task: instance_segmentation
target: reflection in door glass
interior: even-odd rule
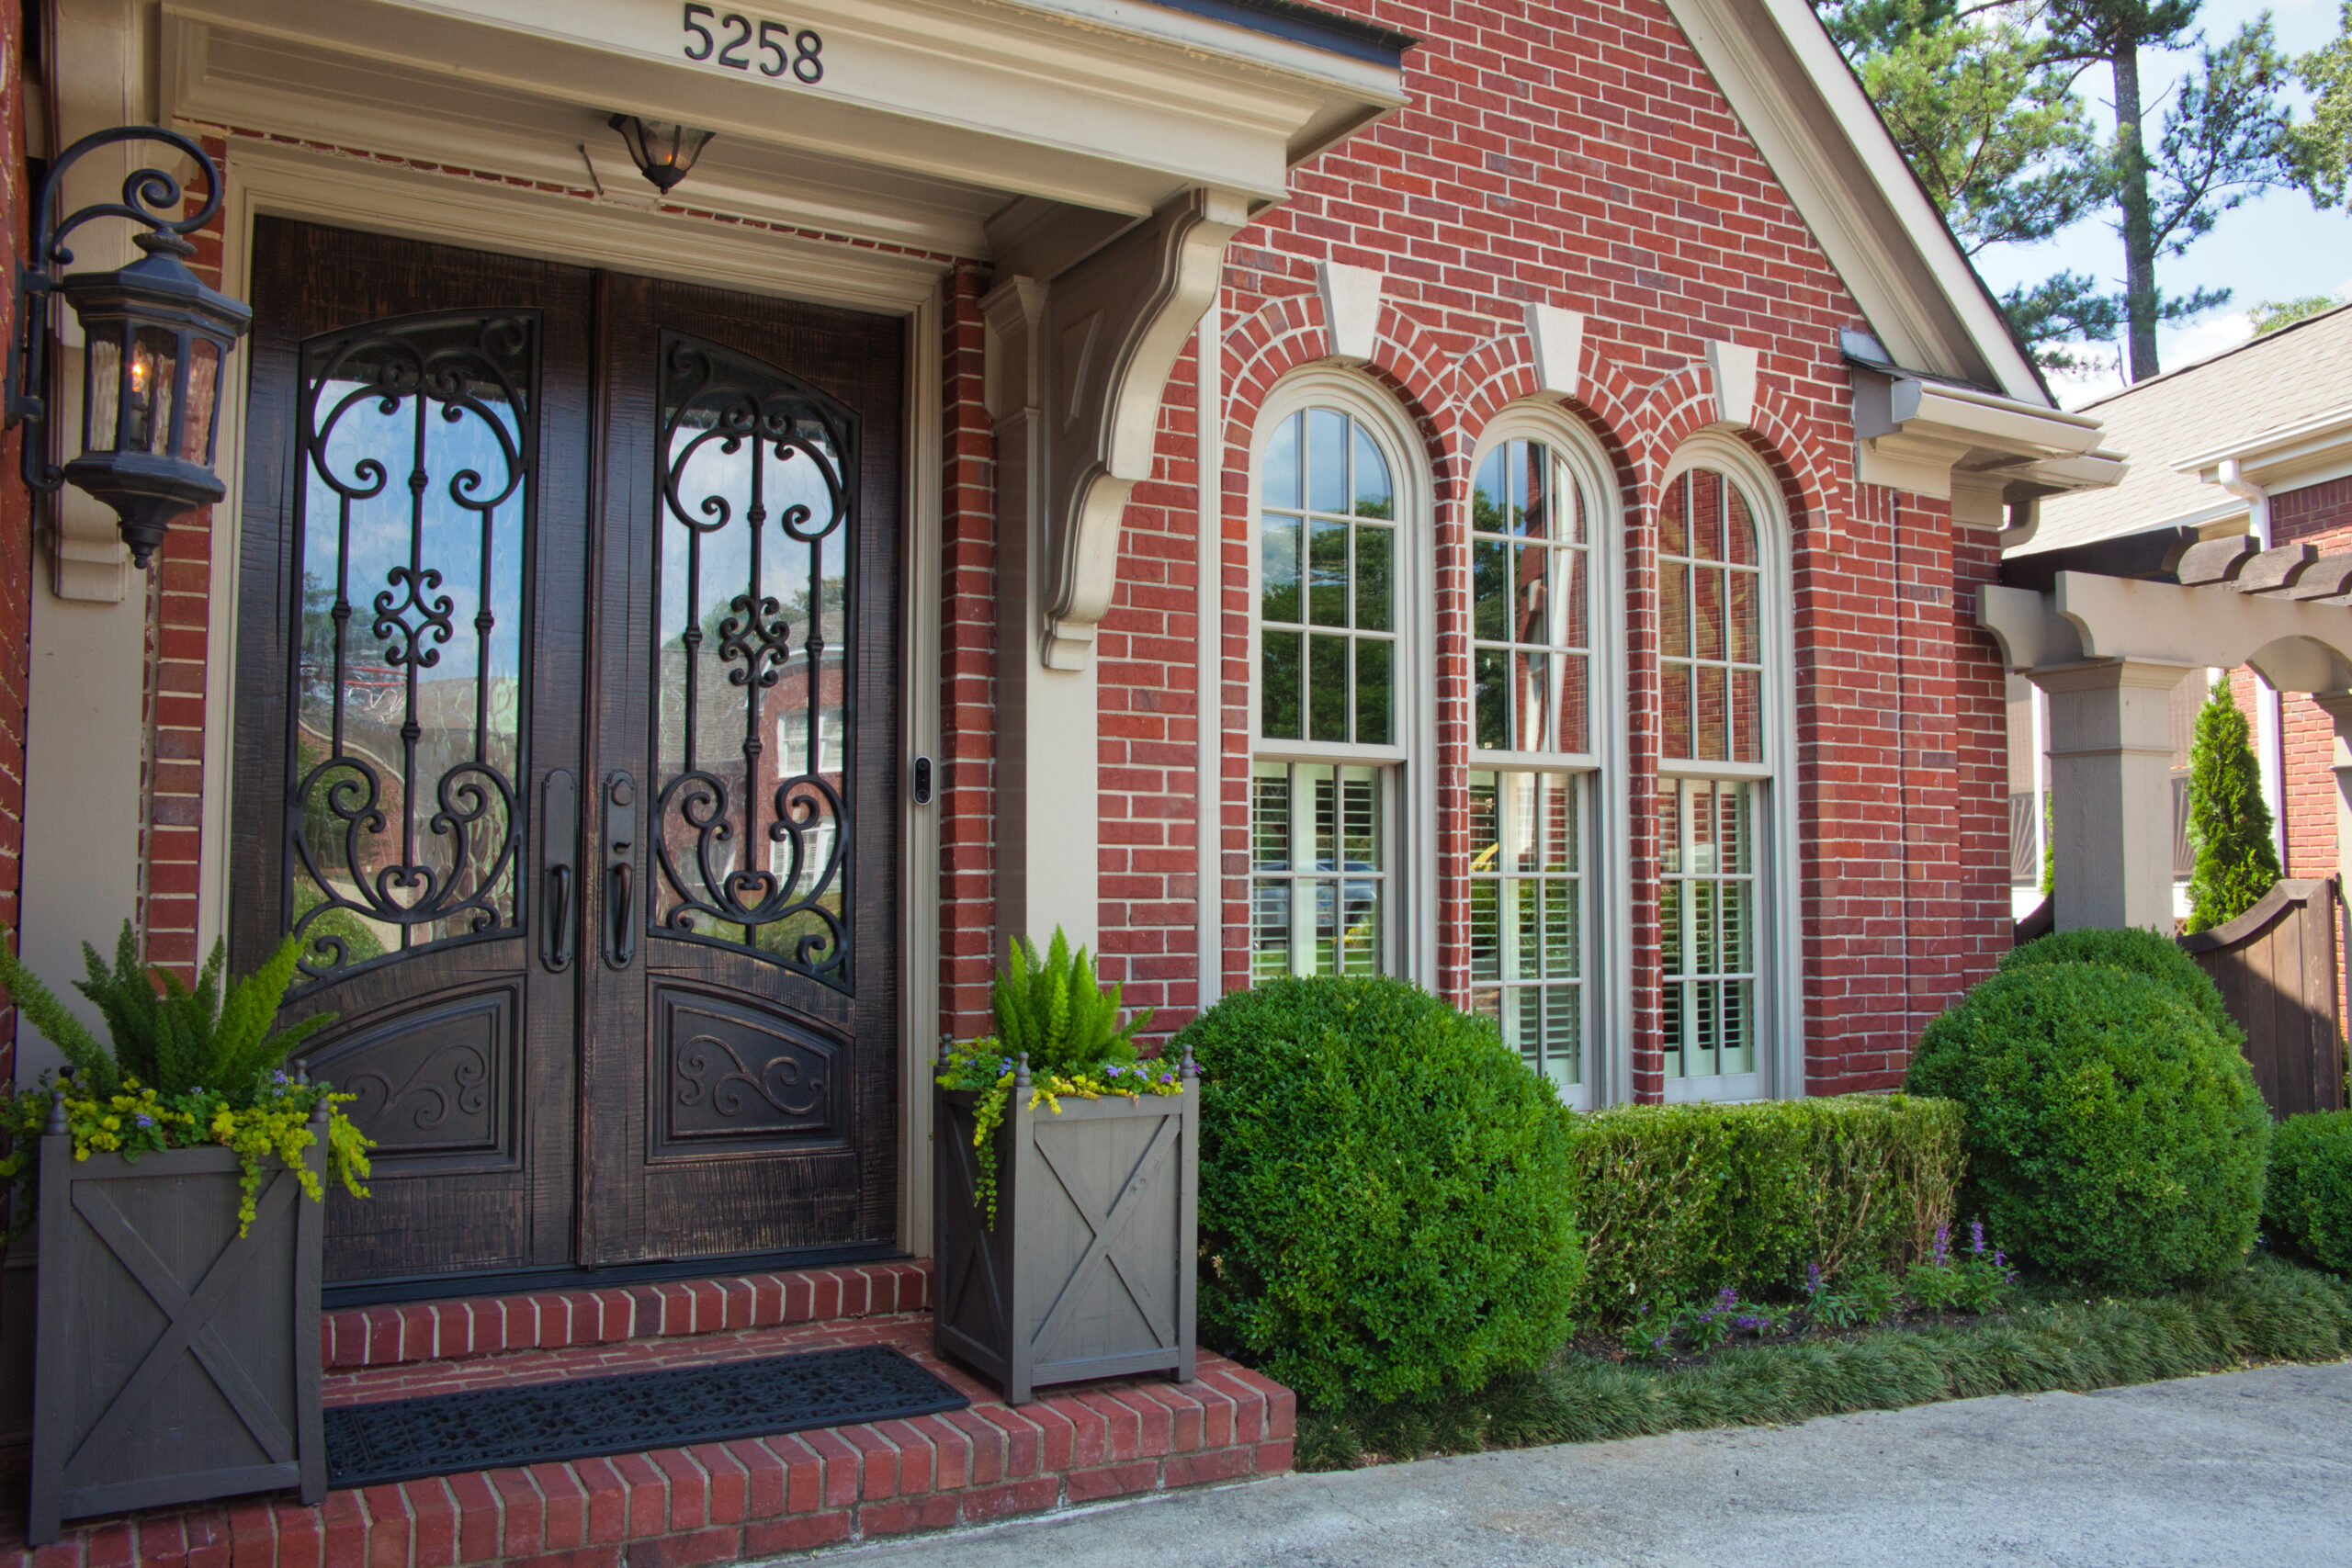
[[[849,987],[847,691],[849,523],[855,513],[855,421],[849,410],[768,365],[696,340],[665,333],[661,348],[663,439],[659,545],[657,893],[651,919],[666,931],[745,947],[844,989]]]
[[[314,338],[303,346],[296,529],[299,591],[284,922],[301,936],[303,972],[322,977],[379,956],[518,925],[516,781],[524,764],[523,578],[537,458],[537,312],[411,316]]]

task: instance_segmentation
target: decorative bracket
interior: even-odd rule
[[[1220,282],[1227,240],[1249,220],[1246,201],[1232,193],[1196,189],[1051,279],[1039,352],[1049,368],[1043,386],[1046,443],[1043,551],[1039,562],[1041,660],[1050,670],[1083,670],[1091,660],[1096,627],[1113,604],[1123,512],[1135,485],[1151,473],[1160,405],[1169,374]]]

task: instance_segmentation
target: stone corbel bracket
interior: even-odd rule
[[[2126,660],[2225,669],[2249,664],[2278,690],[2321,694],[2352,687],[2352,607],[2062,570],[2049,592],[1995,585],[1979,590],[1978,619],[2001,645],[2007,667],[2023,672],[2094,660]]]
[[[1096,629],[1114,601],[1124,511],[1135,485],[1151,473],[1160,407],[1168,377],[1221,279],[1227,243],[1249,219],[1246,200],[1234,193],[1196,189],[1050,279],[1043,339],[1046,447],[1041,596],[1041,660],[1048,669],[1080,671],[1091,661]]]

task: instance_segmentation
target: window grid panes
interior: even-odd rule
[[[1762,762],[1762,664],[1759,609],[1762,578],[1755,522],[1747,503],[1725,474],[1697,468],[1671,481],[1659,511],[1660,641],[1664,756],[1672,760]]]
[[[1272,761],[1254,764],[1251,793],[1251,971],[1253,981],[1296,976],[1373,975],[1385,972],[1387,897],[1386,769],[1374,766]]]
[[[1566,1093],[1582,1082],[1581,1050],[1586,1031],[1585,896],[1582,819],[1584,776],[1529,771],[1472,771],[1470,776],[1471,1005],[1474,1010],[1495,1021],[1504,1038],[1533,1069]]]
[[[1479,467],[1473,495],[1472,571],[1476,746],[1493,750],[1580,753],[1588,751],[1590,634],[1588,521],[1584,497],[1567,469],[1544,443],[1517,438],[1501,444]]]
[[[1757,918],[1758,896],[1753,833],[1759,786],[1750,782],[1668,778],[1659,781],[1660,840],[1664,861],[1660,890],[1665,1070],[1668,1078],[1747,1075],[1756,1069]]]
[[[1260,563],[1261,734],[1269,739],[1376,745],[1395,743],[1396,579],[1395,493],[1389,466],[1364,426],[1342,411],[1317,407],[1290,415],[1276,428],[1261,468]]]

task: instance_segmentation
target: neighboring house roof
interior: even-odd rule
[[[2118,486],[2048,496],[2040,502],[2040,526],[2013,554],[2039,553],[2160,527],[2210,524],[2247,513],[2249,502],[2204,479],[2223,457],[2290,443],[2352,421],[2352,306],[2342,306],[2099,400],[2080,411],[2102,420],[2105,443],[2131,456],[2131,470]]]

